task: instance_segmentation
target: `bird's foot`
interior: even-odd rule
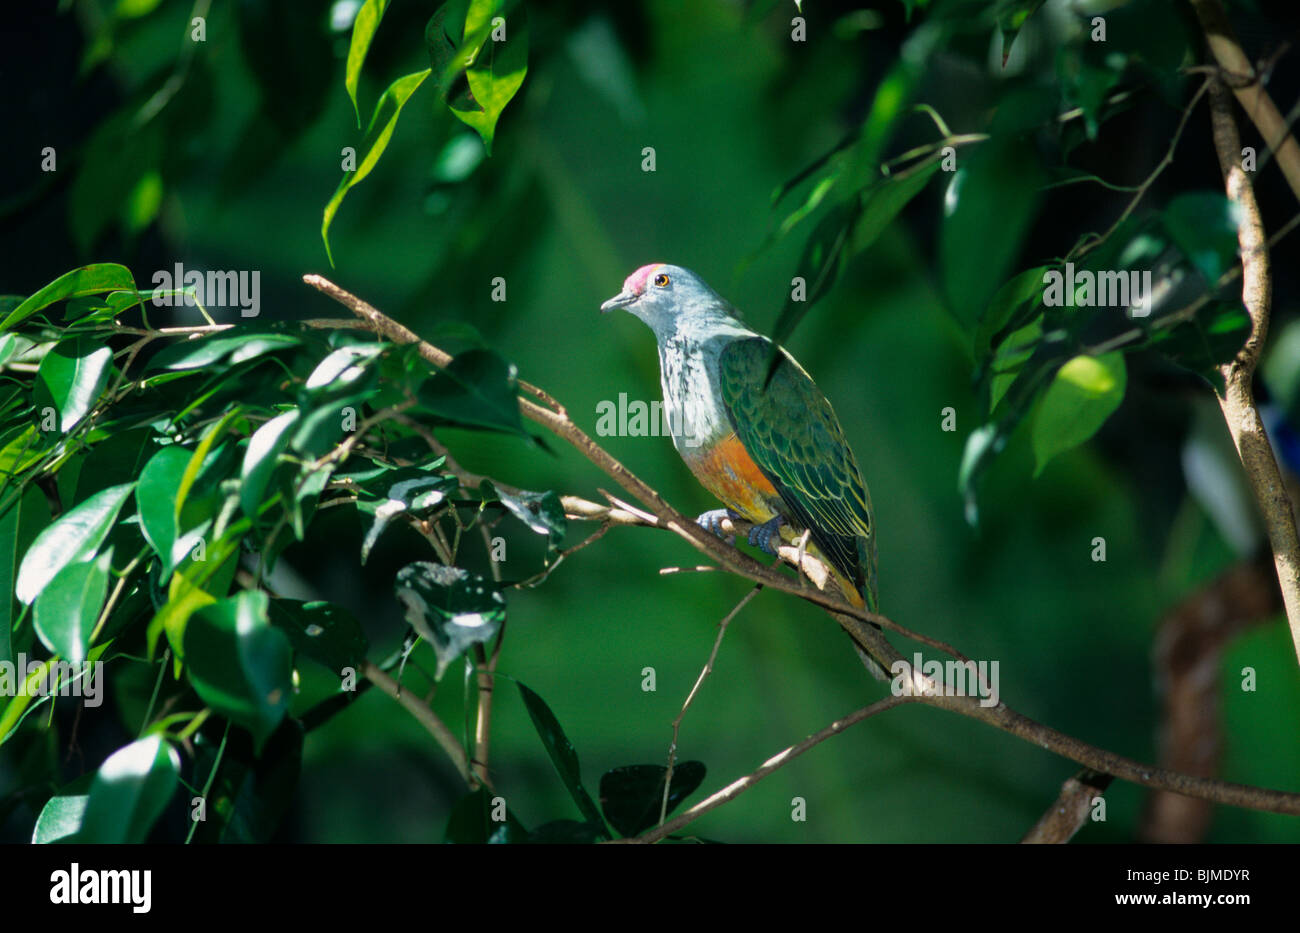
[[[767,554],[775,556],[777,552],[777,545],[773,542],[780,540],[779,531],[784,519],[779,515],[762,524],[753,526],[749,531],[748,540],[751,545],[757,547]]]
[[[720,523],[725,519],[734,521],[742,519],[739,514],[730,509],[722,508],[703,512],[697,517],[696,522],[702,528],[719,537],[724,539],[729,543],[734,544],[734,535],[725,536]]]

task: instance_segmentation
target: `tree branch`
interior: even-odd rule
[[[1254,400],[1253,378],[1269,328],[1271,296],[1271,276],[1267,236],[1250,180],[1240,161],[1241,144],[1227,89],[1219,79],[1211,84],[1210,103],[1214,142],[1229,199],[1240,208],[1241,216],[1238,233],[1243,274],[1242,300],[1251,321],[1251,333],[1234,359],[1219,368],[1225,384],[1218,401],[1262,513],[1272,551],[1296,654],[1300,661],[1300,546],[1291,501],[1277,465],[1271,445]]]
[[[1280,169],[1293,192],[1300,200],[1300,148],[1287,123],[1261,82],[1254,65],[1241,48],[1219,0],[1192,0],[1192,5],[1205,33],[1209,50],[1222,70],[1235,79],[1231,81],[1233,94],[1260,134],[1266,146],[1274,152]],[[1241,142],[1237,139],[1233,151],[1234,162],[1241,159]]]
[[[400,704],[431,734],[451,760],[467,786],[473,786],[474,778],[470,771],[465,751],[448,728],[432,710],[409,691],[403,691],[396,682],[371,661],[362,659],[360,672],[372,683]]]
[[[1091,813],[1094,800],[1102,795],[1112,781],[1112,776],[1084,768],[1063,784],[1058,798],[1039,820],[1021,840],[1021,844],[1065,844],[1082,828]]]

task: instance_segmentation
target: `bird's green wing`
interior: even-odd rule
[[[770,382],[764,387],[773,345],[762,337],[734,339],[719,354],[721,395],[732,425],[750,457],[775,486],[796,522],[811,531],[813,539],[836,567],[860,588],[867,586],[868,603],[875,604],[875,564],[874,523],[869,493],[833,408],[808,374],[783,351]]]

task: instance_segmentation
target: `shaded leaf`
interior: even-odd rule
[[[561,779],[588,823],[595,827],[603,827],[604,823],[599,810],[582,783],[579,761],[576,752],[550,708],[540,696],[522,683],[517,683],[518,689],[535,727]]]
[[[529,438],[522,425],[518,399],[517,368],[493,351],[484,349],[470,349],[461,353],[419,389],[418,397],[421,407],[436,415],[458,424],[500,430]]]
[[[460,798],[453,808],[444,833],[444,842],[456,844],[499,844],[518,843],[528,841],[528,832],[512,811],[506,807],[504,799],[484,786]],[[498,815],[504,816],[501,820],[494,819]]]
[[[322,601],[307,602],[288,599],[275,599],[269,603],[269,616],[271,623],[286,634],[295,652],[310,658],[337,674],[345,668],[359,668],[367,650],[368,644],[358,620],[344,608]]]
[[[668,769],[661,765],[633,765],[613,769],[602,775],[600,783],[600,803],[605,816],[611,826],[624,837],[633,837],[657,825],[663,800],[664,784]],[[671,813],[683,800],[697,789],[706,776],[706,767],[700,761],[684,761],[675,765],[668,796],[667,813]]]

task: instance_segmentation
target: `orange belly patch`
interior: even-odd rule
[[[687,459],[687,464],[702,485],[725,504],[754,522],[765,522],[776,514],[769,503],[779,498],[778,492],[750,456],[734,432],[717,443]]]

